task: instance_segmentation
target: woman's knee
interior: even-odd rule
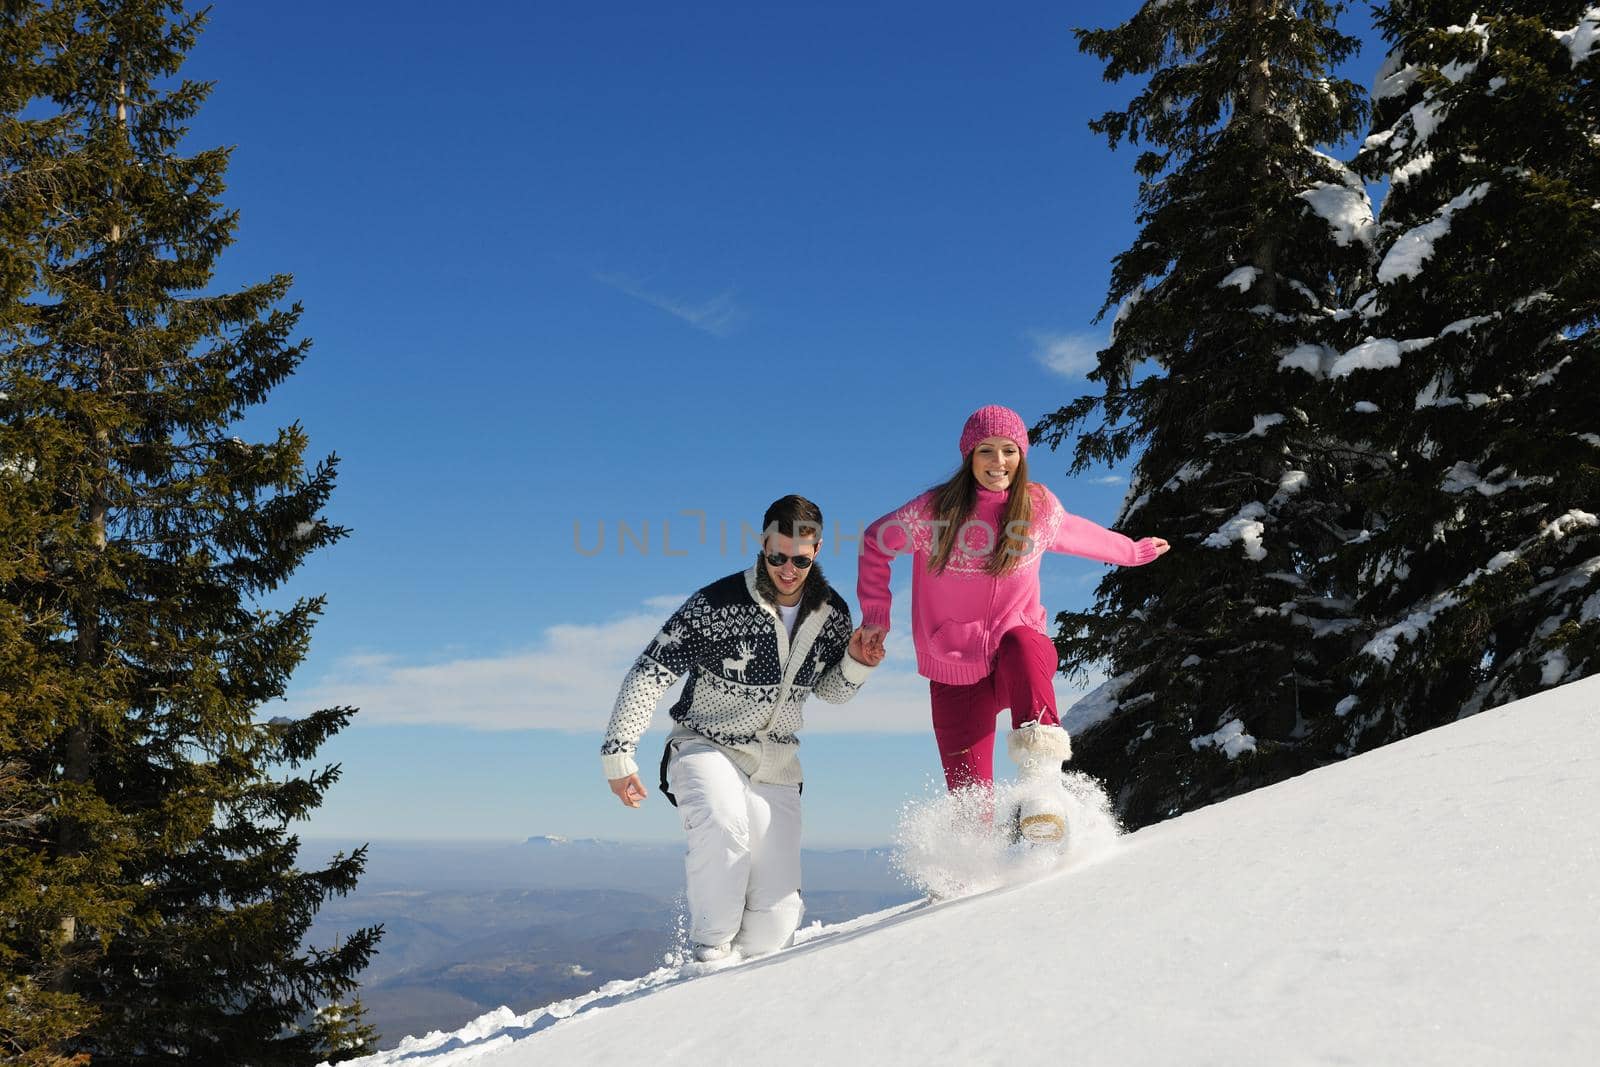
[[[1054,644],[1048,636],[1027,626],[1017,626],[1005,632],[996,646],[1000,655],[1018,655],[1031,657],[1047,654],[1053,657],[1055,653]]]

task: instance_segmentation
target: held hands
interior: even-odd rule
[[[631,808],[639,808],[648,793],[636,773],[623,778],[608,779],[608,784],[611,789],[625,805]]]
[[[849,654],[858,661],[868,666],[877,666],[884,658],[886,654],[884,638],[887,631],[884,627],[863,625],[855,630],[851,637]]]

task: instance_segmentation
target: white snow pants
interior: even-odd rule
[[[712,746],[691,742],[678,746],[668,764],[667,776],[687,837],[686,871],[691,940],[698,945],[731,945],[745,956],[774,951],[790,944],[804,911],[800,895],[801,804],[799,786],[752,783],[727,755]]]

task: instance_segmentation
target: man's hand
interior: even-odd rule
[[[870,626],[861,626],[852,633],[848,651],[852,658],[867,666],[875,667],[885,658],[884,635],[886,631],[882,627]]]
[[[631,808],[638,808],[648,794],[636,773],[623,778],[608,779],[608,784],[611,789],[625,805]]]

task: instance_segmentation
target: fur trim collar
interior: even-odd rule
[[[832,590],[824,575],[820,562],[813,562],[809,575],[802,587],[802,597],[799,605],[801,609],[798,618],[802,619],[829,602]],[[747,581],[760,601],[776,611],[778,604],[778,593],[768,574],[759,553],[756,562],[747,575]]]

